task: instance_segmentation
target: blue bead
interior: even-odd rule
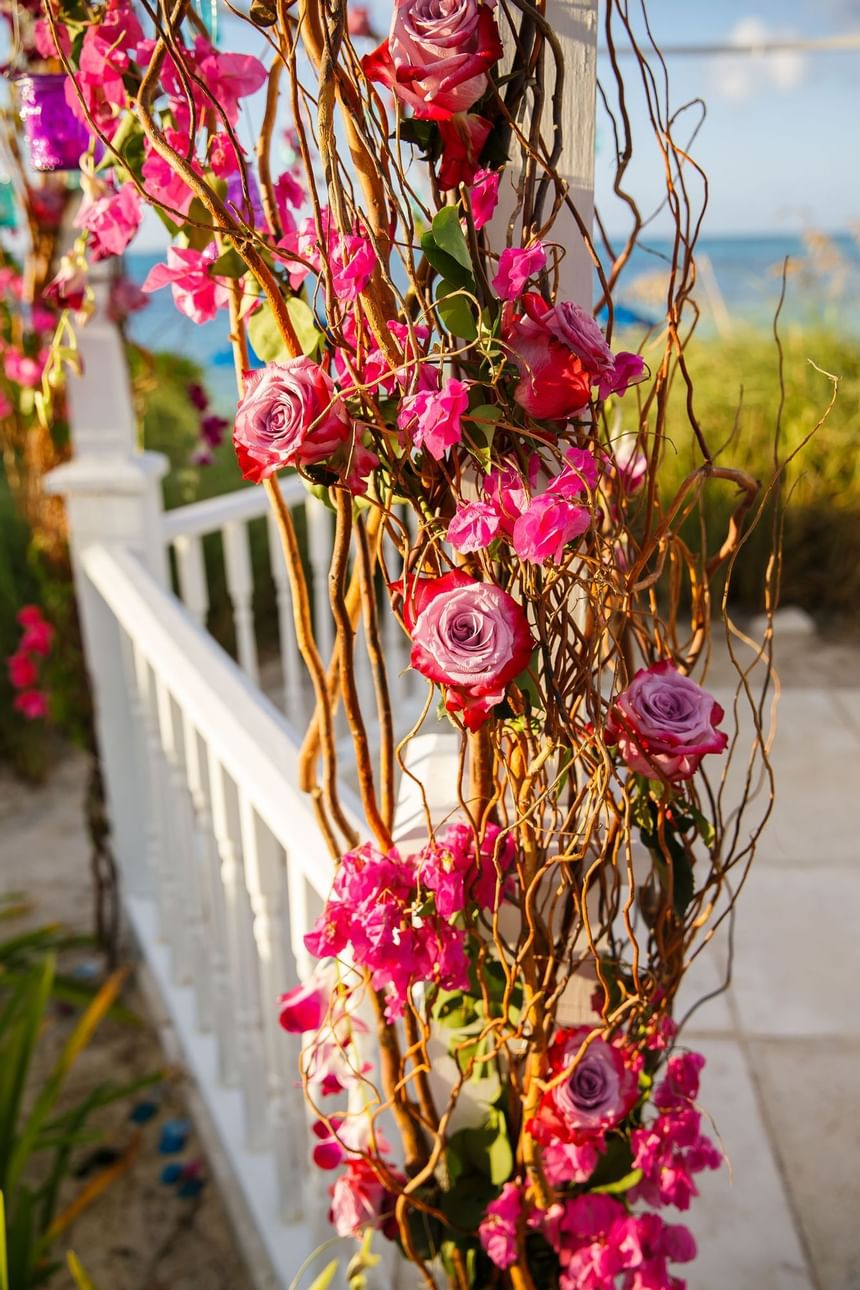
[[[150,1101],[142,1101],[135,1105],[130,1114],[130,1120],[135,1123],[141,1125],[146,1123],[154,1117],[158,1110],[158,1104]]]
[[[183,1170],[180,1164],[174,1162],[164,1167],[160,1175],[160,1181],[166,1185],[171,1185],[177,1182],[181,1178]]]
[[[176,1194],[181,1198],[194,1198],[202,1191],[204,1184],[204,1180],[195,1178],[185,1180],[178,1189]]]

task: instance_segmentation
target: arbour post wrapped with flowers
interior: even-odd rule
[[[699,424],[683,347],[694,317],[695,167],[675,138],[679,120],[650,77],[625,5],[606,4],[606,43],[632,42],[663,161],[676,232],[664,324],[633,353],[613,342],[612,292],[644,224],[623,182],[632,142],[624,103],[615,122],[619,187],[633,216],[627,245],[598,252],[558,170],[565,54],[543,5],[496,7],[484,0],[398,0],[383,44],[362,54],[363,29],[342,4],[256,0],[241,20],[265,35],[268,62],[215,46],[186,0],[136,12],[128,0],[87,7],[46,0],[44,34],[67,72],[69,101],[104,150],[93,174],[103,186],[86,227],[91,248],[120,250],[133,235],[139,198],[159,210],[174,241],[143,290],[171,289],[177,307],[198,323],[229,309],[239,389],[234,441],[242,473],[268,490],[289,566],[296,635],[317,703],[301,756],[302,779],[337,866],[332,892],[305,945],[321,961],[317,977],[280,1001],[284,1028],[305,1035],[301,1073],[315,1117],[314,1163],[332,1172],[332,1220],[342,1236],[378,1228],[431,1287],[682,1287],[673,1267],[695,1256],[691,1235],[661,1211],[689,1207],[697,1174],[720,1164],[696,1105],[701,1058],[676,1048],[672,1007],[687,964],[730,905],[725,875],[749,864],[762,821],[744,822],[753,768],[766,765],[759,697],[743,674],[737,690],[754,732],[744,745],[700,682],[711,631],[712,588],[730,569],[761,508],[759,484],[719,458]],[[461,749],[450,817],[431,816],[419,845],[395,846],[395,779],[413,737],[448,720]],[[321,655],[299,538],[277,480],[288,467],[336,514],[329,592],[336,641],[331,658]],[[558,288],[565,247],[553,234],[560,211],[572,218],[597,269],[608,328]],[[422,710],[405,712],[382,650],[381,616],[394,615],[411,641],[411,669],[428,683]],[[714,487],[739,489],[738,511],[719,551],[693,546],[686,523]],[[672,381],[687,383],[687,424],[670,427],[692,462],[680,492],[664,497],[660,480]],[[335,713],[343,704],[368,834],[359,838],[340,802]],[[252,156],[241,144],[242,101],[265,91],[264,122]],[[748,759],[747,791],[730,803],[716,784],[733,753]],[[375,696],[369,708],[357,685],[353,643],[363,623]],[[271,146],[284,110],[292,157],[278,176]],[[515,196],[503,232],[492,218],[502,182]],[[514,51],[510,71],[501,72],[503,44]]]

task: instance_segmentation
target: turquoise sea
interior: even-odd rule
[[[778,303],[784,262],[788,259],[787,291],[782,316],[784,326],[828,326],[860,335],[860,240],[850,234],[797,236],[788,233],[763,236],[703,238],[698,245],[699,286],[696,297],[702,311],[701,333],[727,332],[743,326],[770,329]],[[214,403],[226,412],[235,404],[235,387],[226,316],[199,327],[176,311],[168,288],[153,294],[148,308],[131,319],[131,337],[148,348],[187,354],[202,365]],[[637,247],[625,271],[615,301],[622,306],[620,321],[628,321],[632,330],[641,325],[634,321],[660,318],[669,244],[655,238],[645,247]],[[135,281],[142,282],[151,266],[163,258],[160,253],[137,254],[127,255],[126,268]]]

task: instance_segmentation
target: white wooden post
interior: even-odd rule
[[[129,734],[131,702],[118,630],[114,619],[81,572],[80,560],[85,550],[95,544],[120,543],[133,549],[166,586],[168,574],[160,527],[160,482],[168,466],[162,454],[140,452],[124,349],[120,333],[106,313],[111,281],[106,264],[94,272],[96,312],[80,333],[81,375],[69,374],[67,396],[74,457],[44,478],[45,490],[65,497],[81,628],[94,700],[97,737],[102,760],[114,844],[127,892],[141,895],[147,890],[145,796],[141,790],[137,748]]]
[[[564,76],[560,122],[563,144],[556,170],[568,185],[568,194],[589,234],[592,230],[595,147],[597,0],[547,0],[546,18],[560,44],[564,60]],[[557,244],[566,251],[560,269],[559,299],[573,300],[588,309],[592,299],[593,265],[576,220],[566,206],[559,211],[546,241]],[[515,163],[504,175],[500,187],[499,204],[490,225],[491,243],[498,251],[504,246],[508,224],[516,201],[512,175],[519,169]],[[547,149],[553,147],[552,94],[555,84],[554,61],[548,46],[545,50],[546,88],[542,117],[542,130]],[[505,71],[513,54],[513,42],[507,42]],[[518,144],[513,143],[513,157],[518,156]],[[528,135],[528,120],[520,125]],[[514,237],[520,232],[515,224]]]

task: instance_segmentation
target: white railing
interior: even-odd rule
[[[296,1043],[277,1027],[277,995],[310,973],[302,938],[318,914],[331,882],[332,865],[307,804],[296,788],[296,740],[281,715],[128,549],[93,545],[82,557],[82,573],[114,622],[124,670],[126,710],[111,713],[111,723],[123,722],[136,756],[143,817],[148,823],[143,873],[124,874],[127,911],[240,1187],[280,1278],[286,1286],[308,1253],[325,1237],[325,1195],[312,1171]],[[346,793],[345,804],[360,828],[359,812]]]

